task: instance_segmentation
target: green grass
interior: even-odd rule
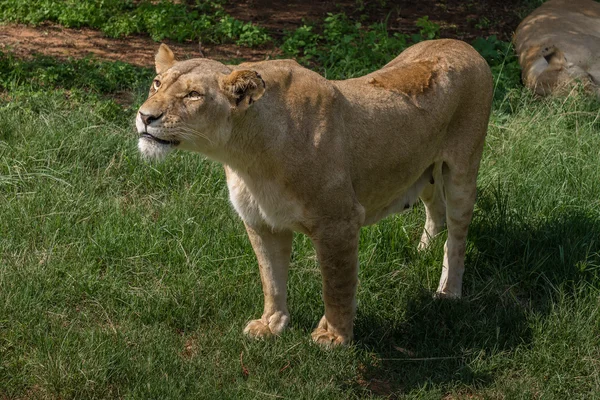
[[[360,246],[360,280],[355,345],[327,351],[310,342],[310,334],[322,313],[320,276],[312,245],[302,234],[295,238],[290,283],[291,330],[275,341],[249,341],[240,333],[246,321],[262,313],[262,296],[258,269],[242,224],[229,205],[222,168],[194,154],[176,153],[161,164],[144,164],[137,153],[133,118],[152,73],[119,64],[74,61],[61,68],[46,59],[24,63],[2,54],[0,105],[0,398],[107,399],[288,398],[292,399],[390,397],[429,399],[450,398],[589,399],[600,394],[600,280],[600,115],[597,102],[576,94],[566,99],[539,100],[504,82],[515,82],[505,71],[496,70],[497,88],[505,93],[495,103],[479,179],[479,195],[469,237],[463,301],[435,301],[431,295],[439,279],[444,237],[437,238],[430,250],[418,254],[416,247],[424,220],[423,207],[363,229]],[[133,106],[122,108],[110,98],[110,93],[126,89],[136,94]],[[350,63],[347,69],[330,69],[330,77],[350,76],[357,71]],[[122,79],[99,79],[114,74]]]
[[[9,90],[26,88],[35,91],[51,90],[58,87],[65,89],[80,89],[90,92],[110,94],[121,91],[128,91],[145,86],[155,75],[154,70],[136,67],[130,64],[122,62],[104,62],[91,58],[59,60],[46,56],[39,55],[30,60],[22,60],[14,57],[12,53],[0,51],[0,89]]]

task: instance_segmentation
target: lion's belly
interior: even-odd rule
[[[235,210],[245,223],[251,226],[256,226],[267,225],[274,229],[282,230],[286,229],[299,231],[303,231],[301,222],[304,215],[304,207],[296,200],[286,195],[276,183],[263,182],[259,183],[252,182],[250,186],[238,176],[230,172],[227,181],[230,196],[230,200]]]
[[[404,193],[398,197],[394,198],[385,205],[383,206],[379,205],[373,206],[366,205],[365,209],[365,219],[363,225],[365,226],[375,223],[389,215],[406,211],[412,207],[417,201],[419,197],[417,191],[410,190],[406,193]]]
[[[266,180],[254,181],[247,177],[243,178],[231,170],[227,170],[227,182],[231,203],[244,222],[251,226],[267,225],[274,229],[280,230],[284,229],[308,233],[311,226],[323,216],[323,212],[331,211],[327,205],[323,204],[321,209],[308,209],[307,205],[284,190],[280,183]],[[418,201],[419,196],[426,185],[433,182],[434,163],[421,173],[418,178],[408,185],[400,188],[390,182],[386,185],[379,185],[380,181],[372,180],[372,184],[362,196],[350,191],[344,194],[336,190],[335,196],[345,196],[349,199],[357,199],[365,212],[363,225],[372,224],[391,214],[406,211]],[[321,190],[328,190],[324,186]]]
[[[365,219],[363,225],[370,225],[389,215],[396,213],[403,212],[411,208],[418,200],[419,196],[426,185],[434,182],[433,177],[433,164],[421,174],[419,178],[406,189],[397,191],[391,190],[385,190],[383,194],[376,191],[371,192],[370,195],[363,198],[359,195],[359,200],[365,211]]]

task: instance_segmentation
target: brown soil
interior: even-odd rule
[[[304,23],[321,21],[328,13],[343,12],[364,24],[387,21],[388,30],[396,32],[414,33],[419,30],[414,26],[417,19],[426,15],[441,26],[441,36],[458,38],[469,41],[478,36],[496,35],[503,40],[509,40],[519,21],[518,10],[519,0],[487,0],[482,1],[464,0],[423,0],[416,2],[405,0],[377,0],[373,1],[347,0],[313,2],[296,0],[254,0],[230,1],[225,6],[227,12],[236,18],[258,24],[267,28],[273,37],[281,38],[286,30],[292,30]],[[157,43],[145,36],[135,36],[124,39],[109,39],[100,32],[89,29],[66,29],[56,25],[47,24],[39,27],[31,27],[20,25],[0,25],[0,50],[10,50],[20,57],[28,57],[34,54],[42,54],[62,58],[92,55],[99,59],[124,61],[141,66],[152,66]],[[260,60],[278,55],[280,51],[272,45],[262,48],[252,49],[230,45],[207,45],[202,47],[205,56],[221,60]],[[199,53],[198,43],[177,43],[166,41],[180,58],[198,57]],[[362,10],[358,7],[361,3],[366,4]]]
[[[159,44],[144,36],[134,36],[123,39],[114,39],[105,37],[101,32],[89,29],[69,29],[51,24],[35,27],[11,24],[0,26],[0,51],[10,50],[19,57],[27,58],[35,54],[41,54],[61,58],[74,57],[78,58],[92,55],[98,59],[114,61],[118,60],[141,66],[149,67],[153,65],[154,56]],[[219,45],[208,47],[201,47],[205,56],[222,60],[241,59],[254,61],[263,59],[278,51],[273,48],[253,49],[229,45]],[[178,43],[167,40],[163,42],[168,43],[179,59],[198,57],[200,51],[198,43]]]

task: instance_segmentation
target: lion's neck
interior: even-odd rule
[[[222,146],[221,157],[222,163],[242,173],[251,175],[264,173],[263,169],[272,169],[274,160],[272,156],[274,149],[274,144],[277,139],[273,137],[277,131],[261,122],[254,115],[249,113],[238,119],[234,119],[232,131],[228,141]]]

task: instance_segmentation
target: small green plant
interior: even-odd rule
[[[291,32],[286,32],[286,35],[281,47],[282,51],[288,56],[304,60],[305,62],[310,60],[314,57],[318,55],[318,45],[322,39],[322,36],[314,32],[314,26],[303,25]]]
[[[492,35],[486,38],[478,37],[472,42],[472,46],[486,59],[491,66],[497,64],[505,58],[509,54],[512,49],[512,45],[510,43],[499,40],[496,35]]]
[[[417,42],[425,40],[430,40],[438,38],[440,30],[440,25],[434,22],[429,20],[429,16],[424,16],[416,20],[415,25],[421,29],[418,34],[413,35],[413,42]]]
[[[216,30],[216,37],[220,39],[220,41],[232,41],[239,45],[250,47],[261,45],[271,40],[269,36],[264,29],[255,25],[243,22],[235,19],[225,14],[219,21]]]

